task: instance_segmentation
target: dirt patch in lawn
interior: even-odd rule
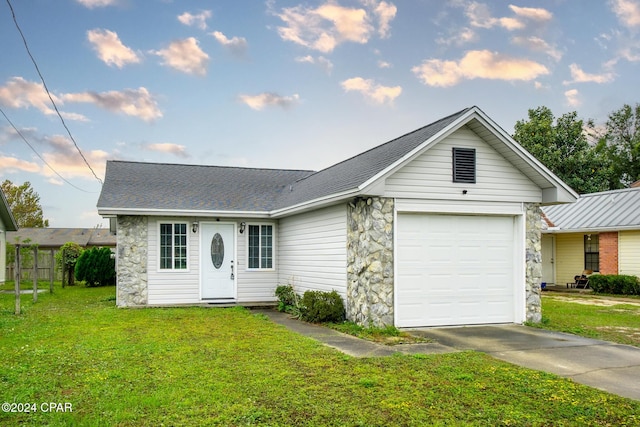
[[[574,303],[586,305],[591,305],[602,306],[607,307],[617,305],[629,305],[640,306],[640,300],[620,298],[592,297],[578,297],[556,296],[548,296],[547,298],[561,301]]]

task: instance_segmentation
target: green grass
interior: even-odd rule
[[[339,323],[328,323],[324,325],[335,330],[367,340],[387,345],[405,344],[410,343],[429,342],[429,340],[421,337],[415,336],[406,331],[402,331],[393,326],[381,327],[364,327],[349,321]]]
[[[627,302],[640,303],[640,299],[633,299],[610,296],[606,296],[608,300],[618,300],[619,304],[608,306],[591,305],[578,303],[593,300],[597,301],[600,296],[591,296],[563,294],[561,295],[543,295],[542,304],[543,321],[539,325],[532,324],[531,326],[552,330],[571,333],[582,336],[640,347],[640,305],[632,305]]]
[[[241,308],[226,309],[210,308],[123,309],[114,308],[114,288],[57,287],[54,294],[42,294],[35,305],[30,298],[23,298],[23,315],[13,315],[13,295],[0,294],[0,401],[28,403],[71,402],[73,413],[0,413],[0,425],[101,426],[217,425],[222,426],[351,426],[500,425],[637,425],[640,421],[640,402],[618,397],[548,374],[517,367],[476,352],[358,359],[344,355]]]

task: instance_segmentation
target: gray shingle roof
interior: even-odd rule
[[[107,161],[105,180],[98,203],[98,208],[121,208],[196,211],[230,211],[263,212],[273,209],[280,194],[297,180],[307,176],[314,171],[265,169],[175,164],[144,163],[123,161]]]
[[[633,228],[640,229],[640,188],[630,188],[626,189],[580,195],[576,203],[543,207],[544,213],[558,231],[612,229],[629,229]]]
[[[98,203],[98,209],[139,209],[194,211],[226,211],[265,212],[288,207],[338,193],[355,189],[416,148],[467,112],[468,108],[318,172],[301,170],[286,170],[147,163],[108,160],[104,185]]]

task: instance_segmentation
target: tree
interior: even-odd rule
[[[582,194],[608,190],[613,172],[613,165],[606,153],[601,150],[597,150],[588,143],[584,122],[578,118],[576,112],[567,113],[556,119],[549,108],[543,106],[535,109],[528,109],[528,120],[520,120],[516,123],[513,138],[555,174],[577,192]],[[586,128],[593,127],[593,123],[588,121]]]
[[[2,189],[6,197],[17,224],[19,228],[29,228],[33,227],[38,228],[49,227],[49,221],[43,218],[43,211],[40,202],[40,197],[31,186],[30,182],[26,182],[19,186],[14,185],[10,180],[5,180],[2,184]]]
[[[74,242],[66,242],[55,255],[58,266],[63,270],[63,274],[66,274],[67,278],[67,284],[72,287],[75,283],[75,269],[76,263],[82,252],[82,247]],[[63,281],[63,287],[65,284]]]
[[[636,104],[634,108],[626,104],[623,107],[609,114],[606,124],[606,133],[601,138],[598,145],[598,149],[611,159],[613,167],[614,177],[616,188],[623,188],[640,179],[640,104]]]
[[[75,275],[77,280],[85,281],[86,286],[103,286],[115,284],[115,260],[112,256],[112,251],[108,248],[94,248],[83,251],[77,261],[75,268]]]

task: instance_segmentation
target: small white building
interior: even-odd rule
[[[299,293],[309,289],[340,292],[347,308],[347,318],[358,323],[404,327],[501,323],[519,323],[540,320],[540,205],[574,202],[578,195],[526,151],[480,109],[472,106],[320,171],[263,169],[109,161],[97,211],[117,223],[117,305],[122,306],[147,306],[189,304],[246,304],[275,302],[274,290],[278,284],[292,284]]]

